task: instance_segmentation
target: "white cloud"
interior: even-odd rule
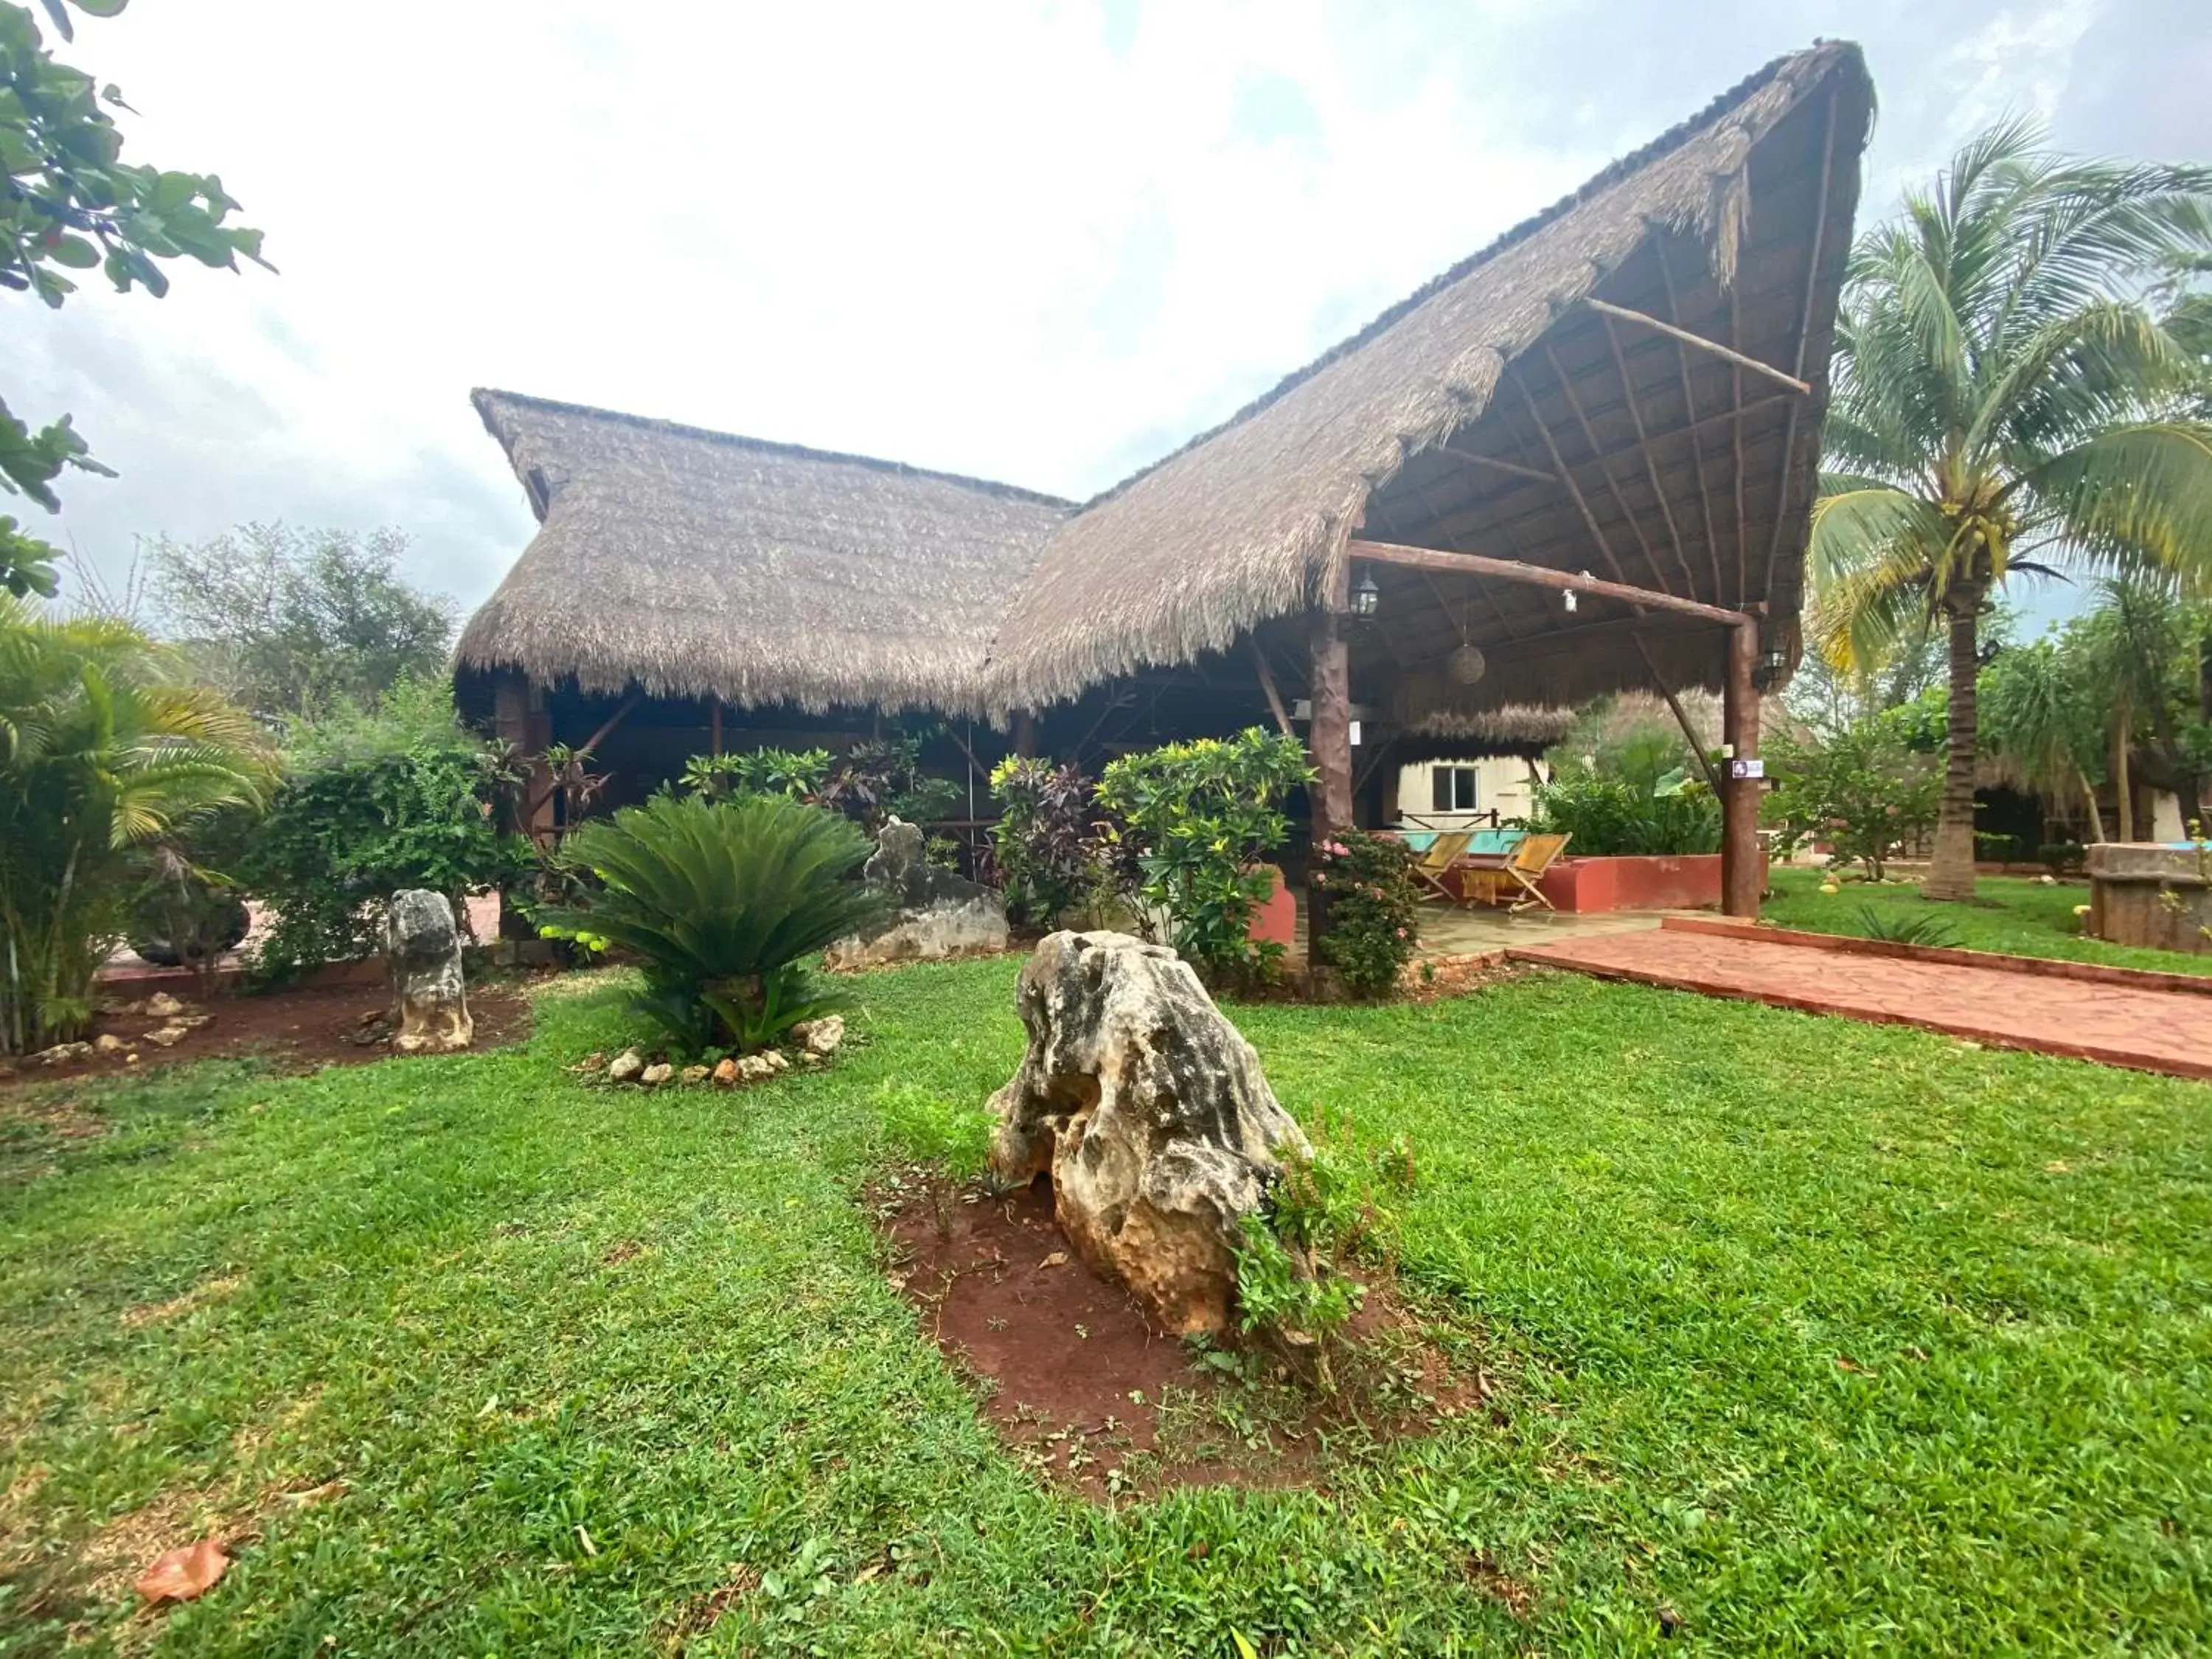
[[[112,568],[138,532],[208,533],[245,517],[405,526],[419,536],[417,574],[475,602],[529,535],[529,515],[465,397],[482,383],[1087,494],[1214,421],[1401,295],[1785,47],[1867,21],[1867,6],[1809,3],[1710,31],[1700,82],[1655,86],[1588,46],[1634,30],[1526,1],[1389,10],[1308,1],[1147,7],[1129,25],[1089,4],[837,7],[468,0],[357,9],[282,0],[202,0],[87,25],[64,56],[120,83],[143,116],[127,125],[132,155],[222,173],[283,274],[189,274],[165,302],[88,291],[58,316],[16,305],[8,394],[27,416],[69,408],[121,480],[72,482],[61,527]],[[1893,0],[1873,20],[1967,93],[1954,120],[1911,124],[1949,140],[1993,100],[2048,105],[2094,0],[2013,5],[1989,26],[1913,41],[1906,7]],[[1650,0],[1634,27],[1680,31],[1679,9]],[[1570,84],[1577,119],[1531,119]]]

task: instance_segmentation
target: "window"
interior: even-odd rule
[[[1439,766],[1432,769],[1432,811],[1437,812],[1471,812],[1477,810],[1476,782],[1477,770],[1473,767]]]

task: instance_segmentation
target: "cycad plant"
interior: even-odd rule
[[[1881,658],[1931,620],[1947,633],[1949,671],[1947,770],[1928,897],[1972,896],[1978,631],[1983,610],[2011,574],[2068,566],[2098,572],[2154,569],[2201,581],[2212,568],[2212,428],[2202,417],[2205,361],[2174,312],[2142,298],[2142,281],[2181,254],[2212,249],[2212,169],[2076,161],[2047,152],[2031,125],[2002,123],[1962,149],[1932,191],[1909,195],[1902,219],[1872,228],[1855,251],[1842,307],[1822,496],[1814,507],[1810,556],[1817,642],[1832,664],[1848,670]]]
[[[56,620],[14,597],[0,594],[0,1052],[27,1052],[77,1036],[91,1019],[93,974],[125,933],[147,849],[223,807],[258,805],[271,777],[271,756],[252,719],[207,688],[183,683],[181,660],[126,623],[107,617]]]
[[[635,1006],[666,1029],[672,1045],[688,1053],[718,1046],[744,1052],[770,1045],[797,1022],[816,1017],[848,1000],[813,978],[808,960],[878,915],[884,901],[850,878],[871,848],[857,826],[822,809],[781,795],[748,795],[719,800],[664,794],[575,829],[561,848],[562,864],[595,884],[589,907],[546,908],[537,915],[541,932],[598,950],[619,947],[644,959],[646,989]]]

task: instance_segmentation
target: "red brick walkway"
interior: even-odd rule
[[[2212,997],[2045,977],[1990,968],[1888,959],[1707,933],[1662,929],[1572,939],[1511,950],[1511,958],[1596,975],[1881,1023],[1906,1024],[1991,1043],[2212,1080]]]

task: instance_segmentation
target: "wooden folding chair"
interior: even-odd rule
[[[1441,832],[1410,867],[1413,878],[1425,890],[1418,894],[1422,902],[1439,899],[1455,903],[1461,901],[1461,894],[1447,883],[1454,865],[1464,853],[1474,835],[1472,831]]]
[[[1509,908],[1513,914],[1538,904],[1548,909],[1556,909],[1539,885],[1543,876],[1563,853],[1571,838],[1571,834],[1530,834],[1523,839],[1504,866],[1481,874],[1484,901],[1496,904],[1504,895],[1514,895]]]

